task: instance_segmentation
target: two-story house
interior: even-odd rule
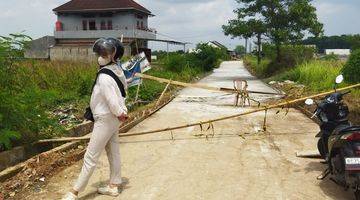
[[[125,55],[131,55],[137,53],[137,51],[144,51],[149,54],[148,44],[148,40],[156,40],[156,31],[148,27],[148,18],[154,16],[149,10],[132,0],[72,0],[52,10],[57,16],[57,20],[55,24],[54,36],[56,45],[50,48],[50,60],[84,60],[93,59],[94,56],[91,48],[94,41],[101,37],[115,37],[121,39],[125,46]]]

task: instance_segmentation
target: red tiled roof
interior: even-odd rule
[[[52,10],[55,12],[64,12],[85,11],[95,11],[104,9],[109,10],[131,9],[139,10],[140,11],[148,14],[152,14],[151,13],[150,11],[139,4],[132,0],[72,0]]]

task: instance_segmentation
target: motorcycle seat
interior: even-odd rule
[[[343,134],[346,132],[349,132],[344,130],[348,130],[346,129],[351,128],[351,125],[349,124],[341,124],[339,125],[333,130],[332,135],[336,135]]]

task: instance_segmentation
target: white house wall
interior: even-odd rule
[[[63,25],[63,30],[66,31],[71,31],[82,30],[83,28],[83,23],[82,25],[83,20],[95,20],[96,22],[96,26],[97,30],[100,30],[100,24],[102,20],[109,21],[107,20],[112,20],[113,28],[114,30],[125,29],[132,29],[136,28],[137,22],[135,21],[143,21],[145,27],[148,27],[147,20],[147,16],[142,19],[138,19],[136,18],[134,13],[128,12],[120,12],[122,13],[117,13],[115,14],[111,17],[101,17],[97,14],[95,18],[90,18],[84,17],[78,14],[66,14],[58,15],[58,21],[60,21]]]

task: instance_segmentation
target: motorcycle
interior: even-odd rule
[[[331,179],[337,184],[343,186],[346,190],[350,188],[354,189],[354,193],[357,200],[360,200],[360,126],[353,126],[348,119],[349,110],[347,105],[343,101],[344,96],[350,93],[350,91],[343,93],[336,91],[336,86],[343,81],[343,76],[339,75],[336,79],[334,86],[335,92],[327,96],[319,103],[318,103],[311,99],[306,99],[305,104],[310,105],[316,104],[316,108],[312,117],[312,118],[317,117],[320,122],[320,132],[315,136],[319,138],[317,145],[318,150],[322,158],[326,161],[323,163],[327,164],[327,168],[318,179],[323,180],[327,175],[331,174]]]

